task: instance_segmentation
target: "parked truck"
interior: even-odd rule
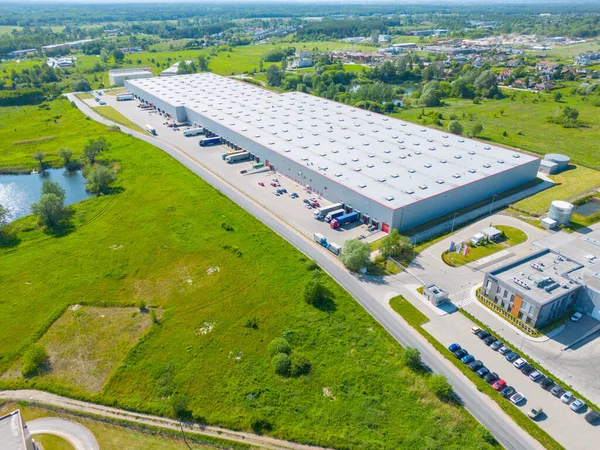
[[[206,146],[219,145],[221,142],[221,137],[217,136],[215,137],[205,138],[200,140],[199,145],[202,146]]]
[[[205,132],[203,127],[199,127],[195,128],[192,128],[184,131],[183,134],[185,137],[189,137],[198,135],[202,135]]]
[[[336,210],[341,209],[345,206],[341,203],[336,203],[326,207],[321,207],[315,210],[313,214],[314,214],[314,218],[315,220],[319,220],[324,219],[327,214]]]
[[[133,94],[129,93],[121,93],[116,95],[116,100],[118,101],[122,101],[133,100],[134,98]]]
[[[233,151],[230,151],[222,154],[222,159],[225,160],[226,160],[227,157],[232,155],[245,152],[244,150],[237,150]]]
[[[342,209],[338,209],[329,213],[325,216],[325,222],[329,223],[334,219],[335,219],[340,216],[345,214],[345,210]]]
[[[348,223],[354,222],[354,221],[358,220],[359,216],[357,212],[353,212],[346,214],[342,215],[337,218],[332,220],[330,223],[330,228],[335,229]]]
[[[325,247],[328,245],[325,236],[319,233],[315,233],[313,236],[314,240],[319,244]]]
[[[329,250],[336,255],[339,255],[341,252],[342,247],[336,243],[330,242],[327,247],[328,249]]]
[[[247,152],[243,152],[241,153],[237,153],[226,157],[225,161],[229,164],[232,164],[238,162],[245,161],[249,159],[250,159],[250,154]]]

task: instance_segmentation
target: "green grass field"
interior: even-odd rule
[[[0,259],[0,287],[2,294],[0,321],[0,372],[9,368],[29,344],[40,339],[69,304],[125,306],[142,300],[163,310],[162,319],[127,354],[99,393],[94,394],[67,382],[0,380],[0,388],[26,386],[132,409],[172,416],[169,398],[177,393],[187,400],[187,408],[196,420],[238,429],[256,429],[280,438],[332,447],[371,449],[419,448],[472,449],[490,448],[484,439],[490,435],[461,407],[440,402],[427,387],[425,377],[410,371],[400,363],[401,346],[340,287],[324,275],[330,300],[318,309],[303,302],[301,288],[311,277],[312,266],[301,253],[184,167],[154,147],[86,119],[65,100],[52,102],[48,111],[36,107],[4,108],[0,141],[0,165],[29,163],[30,152],[11,142],[41,135],[54,135],[56,139],[39,142],[38,148],[48,152],[67,144],[79,153],[88,137],[105,136],[113,145],[104,158],[119,163],[118,194],[88,200],[73,208],[76,213],[99,201],[103,206],[70,233],[60,238],[45,235],[31,223],[20,234],[24,243],[7,249]],[[275,374],[266,348],[272,339],[283,336],[290,342],[295,355],[305,355],[313,367],[308,375],[285,378]],[[257,328],[247,327],[248,323],[257,322]]]
[[[563,89],[564,101],[558,103],[553,100],[550,94],[537,94],[526,92],[518,92],[514,101],[508,97],[500,100],[484,100],[478,105],[469,100],[443,100],[449,105],[437,108],[410,108],[396,115],[407,120],[419,123],[421,111],[429,112],[433,110],[441,112],[443,116],[443,127],[447,126],[449,116],[455,114],[468,131],[476,122],[484,123],[484,130],[479,139],[518,148],[541,155],[548,153],[562,153],[570,156],[574,162],[600,170],[600,108],[592,105],[589,100],[583,101],[581,96],[573,96]],[[564,107],[568,105],[577,108],[580,114],[579,118],[588,125],[584,128],[565,128],[547,121],[559,107]],[[515,91],[505,90],[505,95],[510,96]],[[502,135],[506,130],[507,136]]]
[[[102,116],[116,123],[120,124],[133,130],[144,132],[141,128],[119,112],[110,106],[99,106],[92,109]]]

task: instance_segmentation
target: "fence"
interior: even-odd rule
[[[503,318],[507,319],[523,331],[530,335],[530,336],[537,337],[541,336],[540,332],[536,329],[528,325],[499,306],[489,299],[485,297],[477,290],[477,299],[490,309],[502,316]]]

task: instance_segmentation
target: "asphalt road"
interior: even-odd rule
[[[58,418],[47,417],[34,420],[27,422],[27,427],[34,438],[36,434],[51,434],[62,438],[67,441],[77,450],[100,450],[97,440],[91,432],[83,426],[77,423]]]
[[[313,260],[342,286],[404,347],[415,347],[420,351],[423,362],[436,373],[443,374],[452,385],[455,392],[465,407],[482,425],[486,427],[505,448],[518,450],[543,449],[541,445],[518,426],[489,398],[477,390],[475,386],[411,327],[402,320],[392,314],[367,291],[367,285],[349,272],[328,252],[302,235],[287,224],[202,166],[181,151],[158,139],[132,130],[128,133],[160,148],[258,219]],[[74,101],[82,112],[95,120],[108,125],[115,124],[100,117],[73,95],[69,94],[69,98]]]

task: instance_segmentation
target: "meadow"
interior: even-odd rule
[[[296,441],[332,447],[371,449],[420,448],[477,449],[497,447],[489,433],[459,406],[441,401],[427,388],[425,375],[412,372],[400,362],[402,347],[335,282],[322,273],[329,300],[318,308],[303,302],[302,288],[311,278],[316,267],[306,257],[223,195],[155,147],[85,119],[66,99],[49,103],[49,109],[30,107],[0,109],[0,166],[31,164],[31,151],[40,149],[54,162],[57,147],[69,146],[79,155],[87,138],[103,136],[113,144],[102,159],[115,161],[120,168],[116,194],[87,200],[70,208],[81,221],[58,238],[39,229],[31,218],[22,219],[26,226],[15,225],[20,240],[0,253],[0,373],[10,368],[28,346],[44,337],[69,306],[118,307],[133,306],[141,300],[162,311],[160,320],[113,367],[101,391],[94,393],[66,379],[0,380],[0,389],[26,386],[131,409],[173,416],[172,398],[176,395],[194,420],[232,428],[250,430]],[[294,361],[303,357],[310,362],[309,374],[283,377],[274,373],[267,347],[271,340],[282,336],[290,342]],[[34,145],[13,145],[15,141],[38,139]]]

